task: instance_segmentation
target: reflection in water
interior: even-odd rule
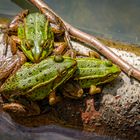
[[[112,140],[113,138],[105,137],[102,137],[95,134],[94,133],[84,132],[72,129],[64,128],[57,126],[54,125],[44,126],[36,128],[29,128],[18,125],[12,122],[12,121],[9,115],[5,113],[1,113],[0,116],[0,139],[3,140],[23,140],[43,140],[47,140],[45,139],[52,140],[88,140]],[[119,139],[118,139],[114,138],[115,140],[121,140]]]

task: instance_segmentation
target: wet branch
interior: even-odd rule
[[[47,16],[52,23],[59,24],[65,28],[69,34],[77,38],[83,42],[85,42],[85,43],[97,47],[94,49],[97,49],[100,53],[113,62],[119,66],[124,72],[130,76],[131,76],[137,79],[138,80],[140,80],[140,70],[139,70],[135,68],[127,62],[121,58],[112,51],[106,46],[93,36],[83,32],[72,26],[66,22],[60,17],[45,3],[41,0],[27,0],[29,1],[35,5],[41,12]]]

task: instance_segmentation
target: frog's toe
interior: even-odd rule
[[[94,86],[96,85],[91,85],[90,87],[89,94],[92,95],[98,93],[102,92],[101,91],[101,88]]]
[[[49,103],[50,105],[54,105],[55,104],[61,100],[61,97],[57,96],[56,97],[55,91],[52,91],[49,96]]]

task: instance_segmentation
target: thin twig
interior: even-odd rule
[[[140,80],[140,72],[139,70],[135,68],[127,62],[125,61],[117,55],[106,46],[103,44],[95,37],[83,32],[72,26],[66,22],[60,17],[45,3],[41,0],[27,0],[33,3],[39,10],[49,18],[52,23],[60,24],[60,21],[64,24],[67,29],[68,32],[73,36],[77,38],[90,45],[94,45],[99,52],[107,58],[119,66],[124,72],[130,76],[131,76],[137,79],[138,80]]]

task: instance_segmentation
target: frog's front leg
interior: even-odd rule
[[[62,88],[61,91],[64,96],[72,99],[77,99],[81,98],[84,94],[84,90],[83,89],[78,82],[74,81],[70,80],[72,81],[68,81]],[[89,87],[89,91],[88,94],[93,95],[99,93],[101,93],[101,88],[99,87],[94,86],[96,85],[92,85]]]
[[[20,46],[21,41],[20,40],[17,36],[11,35],[13,36],[8,37],[8,42],[11,48],[11,51],[14,56],[16,54],[18,50],[17,45],[18,43]]]
[[[60,96],[56,96],[56,95],[55,91],[52,91],[49,95],[49,103],[50,105],[54,105],[55,104],[61,100],[61,97]]]
[[[91,95],[93,95],[97,93],[101,93],[101,88],[99,87],[94,86],[96,85],[91,85],[88,93]]]

